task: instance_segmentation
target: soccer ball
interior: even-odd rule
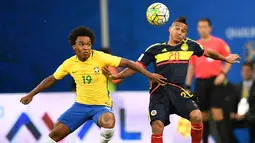
[[[169,17],[170,14],[168,9],[164,4],[160,3],[154,3],[150,5],[147,10],[146,15],[147,19],[149,22],[151,24],[155,26],[159,26],[164,24],[168,21]]]

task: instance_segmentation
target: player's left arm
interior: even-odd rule
[[[154,57],[152,55],[149,48],[150,48],[150,47],[142,54],[141,55],[138,59],[136,63],[138,65],[145,69],[146,69],[146,68],[152,61]],[[121,72],[120,73],[115,75],[115,78],[118,79],[125,79],[123,78],[129,77],[135,74],[136,73],[138,72],[134,70],[131,69],[131,68],[127,68],[125,69]]]
[[[203,56],[211,58],[216,60],[220,60],[225,62],[228,63],[232,64],[235,63],[239,63],[240,56],[236,54],[231,54],[227,56],[225,56],[216,51],[215,51],[211,49],[207,49],[205,50],[202,45],[201,45],[198,43],[193,41],[192,43],[194,50],[194,55],[198,56],[199,57],[203,55]]]
[[[110,80],[123,79],[129,77],[135,74],[138,71],[133,70],[129,68],[124,69],[124,70],[117,74],[115,74],[112,72],[110,70],[107,66],[118,67],[122,67],[126,66],[126,59],[115,56],[109,54],[101,53],[102,55],[101,54],[102,60],[106,65],[102,70],[104,75],[108,78],[112,79]]]
[[[119,58],[121,57],[114,56],[107,54],[104,53],[103,58],[104,56],[104,61],[106,64],[106,66],[122,67],[126,67],[130,69],[128,69],[124,70],[125,74],[124,76],[126,77],[131,76],[135,72],[139,72],[145,76],[152,81],[155,82],[162,84],[165,84],[165,81],[163,80],[167,80],[164,77],[158,74],[154,74],[146,70],[146,69],[132,61],[124,58]],[[123,74],[122,71],[119,75],[122,73],[122,77],[115,78],[117,79],[121,79],[123,78]]]
[[[46,78],[38,85],[27,95],[21,98],[20,102],[26,105],[30,103],[32,100],[34,96],[48,88],[52,86],[56,83],[56,81],[61,79],[68,74],[67,69],[66,71],[67,67],[66,69],[67,62],[65,61],[62,65],[61,64],[57,70],[56,70],[54,74],[49,76]]]
[[[109,68],[108,66],[109,71],[114,75],[117,75],[119,72],[117,68],[115,67],[110,66]],[[113,84],[118,84],[123,80],[121,79],[114,79],[110,80]]]
[[[211,49],[206,49],[208,50],[204,50],[204,56],[217,60],[220,60],[230,64],[237,63],[239,63],[240,56],[236,54],[230,54],[230,55],[226,57],[215,51]]]
[[[154,74],[148,71],[143,67],[132,61],[124,58],[122,58],[120,62],[119,66],[123,67],[127,67],[129,69],[124,70],[124,76],[122,72],[122,76],[123,76],[127,77],[132,75],[135,72],[139,72],[145,76],[150,80],[153,82],[156,82],[161,84],[165,84],[165,81],[163,81],[167,79],[162,76],[158,74]],[[119,77],[120,79],[124,77]]]

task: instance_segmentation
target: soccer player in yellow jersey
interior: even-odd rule
[[[84,27],[78,27],[69,33],[69,41],[76,55],[64,61],[55,72],[53,75],[51,75],[45,79],[34,89],[25,97],[21,98],[21,102],[26,105],[30,103],[35,95],[39,93],[45,89],[53,85],[56,81],[61,79],[69,73],[74,79],[77,85],[76,90],[77,95],[75,103],[65,112],[59,117],[56,125],[49,135],[46,142],[49,143],[55,143],[66,137],[66,136],[74,131],[85,122],[92,119],[101,129],[101,139],[100,143],[108,143],[111,138],[113,134],[113,130],[115,123],[115,119],[111,109],[112,105],[112,101],[109,95],[107,88],[107,79],[102,73],[101,69],[106,66],[111,66],[116,67],[121,66],[125,66],[141,73],[151,80],[158,83],[165,84],[164,82],[165,78],[158,74],[154,74],[149,72],[143,68],[133,62],[129,60],[103,53],[92,49],[92,45],[94,44],[95,40],[95,36],[93,31],[88,28]]]

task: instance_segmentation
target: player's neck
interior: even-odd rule
[[[89,53],[91,54],[88,55],[88,57],[80,57],[77,55],[76,55],[79,61],[84,62],[88,60],[92,55],[93,57],[93,51]]]
[[[77,56],[78,60],[82,62],[84,62],[88,60],[90,56],[88,57],[82,58]]]
[[[170,39],[167,44],[171,46],[175,46],[181,43],[183,41],[181,41],[178,43],[177,43]]]
[[[78,56],[78,60],[82,62],[84,62],[89,58],[79,58]]]
[[[201,37],[202,41],[206,42],[210,40],[212,38],[211,35],[207,35],[209,36]]]

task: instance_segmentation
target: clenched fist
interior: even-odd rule
[[[29,95],[22,97],[20,101],[22,104],[26,105],[30,103],[32,101],[33,97]]]

